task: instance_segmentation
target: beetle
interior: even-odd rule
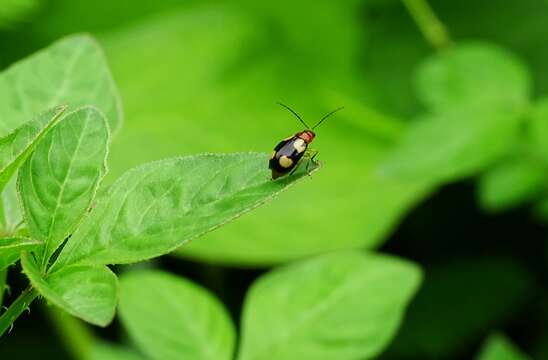
[[[311,128],[307,125],[299,115],[288,106],[278,102],[277,104],[285,108],[293,114],[305,126],[305,130],[299,132],[281,141],[274,149],[271,157],[269,161],[269,168],[272,172],[272,181],[287,174],[293,174],[297,169],[305,153],[309,156],[312,162],[319,151],[310,151],[307,146],[313,141],[316,136],[314,129],[318,126],[326,119],[338,111],[345,107],[338,108],[330,112],[321,118],[319,122]]]

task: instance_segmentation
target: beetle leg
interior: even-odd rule
[[[308,176],[311,176],[309,170],[311,162],[312,163],[316,163],[315,161],[315,157],[317,156],[319,152],[318,150],[310,149],[309,149],[305,155],[309,158],[309,162],[308,160],[306,167],[306,171]]]

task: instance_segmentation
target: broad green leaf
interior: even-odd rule
[[[464,43],[448,49],[432,57],[423,63],[417,73],[417,89],[419,97],[429,108],[438,110],[451,108],[458,106],[475,104],[486,107],[501,107],[505,109],[519,109],[527,105],[531,89],[531,80],[526,67],[522,64],[520,60],[505,50],[494,45],[486,43]]]
[[[395,334],[407,305],[418,288],[421,277],[420,270],[413,264],[390,257],[354,252],[340,252],[297,263],[275,270],[256,281],[247,295],[242,318],[242,339],[238,360],[325,359],[370,359],[379,354]]]
[[[272,181],[270,172],[267,167],[268,155],[260,153],[235,153],[231,154],[207,154],[169,159],[146,164],[129,171],[118,180],[102,198],[98,200],[93,211],[76,230],[60,255],[56,267],[77,263],[86,264],[103,264],[130,263],[166,254],[185,243],[234,219],[269,200],[299,179],[307,176],[306,167],[311,164],[309,171],[317,170],[317,165],[305,162],[294,175]]]
[[[517,316],[530,299],[534,285],[532,277],[520,264],[513,260],[490,254],[489,258],[473,259],[462,259],[425,269],[424,283],[408,310],[400,331],[386,353],[386,359],[412,358],[417,359],[437,359],[456,358],[464,350],[481,340],[487,329],[503,324]]]
[[[457,107],[442,113],[428,115],[424,118],[417,120],[409,130],[402,142],[392,153],[380,169],[385,176],[417,179],[427,179],[433,181],[453,181],[464,177],[473,175],[498,159],[507,152],[516,141],[520,122],[518,117],[510,113],[479,107],[471,107],[461,108]]]
[[[108,147],[109,131],[107,122],[103,115],[93,107],[84,107],[65,115],[60,123],[47,134],[21,168],[18,183],[26,220],[31,236],[45,242],[44,251],[39,253],[39,262],[42,267],[54,252],[71,233],[87,211],[94,197],[98,186],[106,171],[106,158]]]
[[[499,211],[522,204],[533,199],[543,191],[548,179],[548,167],[540,161],[524,157],[515,157],[517,158],[506,159],[497,164],[480,177],[478,192],[480,203],[484,209],[491,211]]]
[[[503,335],[496,334],[489,337],[478,355],[477,360],[527,360],[530,358],[524,354]]]
[[[533,108],[531,112],[530,127],[530,135],[533,143],[543,157],[546,162],[548,162],[548,98],[543,98],[536,103]]]
[[[26,120],[33,119],[0,139],[0,191],[2,191],[11,178],[14,173],[30,154],[33,150],[39,141],[47,132],[51,127],[55,125],[66,108],[64,107],[58,107],[47,111],[33,118],[31,117]]]
[[[151,359],[166,360],[186,358],[196,360],[227,360],[232,359],[234,348],[235,330],[227,312],[219,301],[209,292],[187,280],[164,272],[146,270],[126,273],[122,277],[120,283],[120,302],[119,311],[122,322],[135,344]]]
[[[90,360],[142,360],[146,359],[134,351],[132,349],[100,341],[93,348],[89,357]]]
[[[54,106],[65,105],[75,108],[86,105],[94,105],[105,114],[109,122],[111,130],[115,131],[120,127],[122,120],[122,113],[120,100],[102,51],[94,39],[86,35],[76,35],[67,37],[23,60],[13,65],[0,74],[0,135],[9,133],[29,120],[36,114],[44,111]]]
[[[306,40],[317,38],[315,33],[294,34],[299,39],[288,39],[283,35],[274,43],[263,23],[288,24],[279,8],[259,18],[243,11],[237,6],[207,4],[188,6],[184,9],[136,23],[101,37],[123,96],[128,121],[114,143],[109,160],[110,179],[114,179],[126,170],[141,163],[182,154],[249,151],[270,152],[278,141],[302,129],[296,119],[277,105],[275,101],[286,101],[308,121],[313,122],[332,109],[345,105],[345,109],[326,121],[318,130],[317,137],[312,146],[320,151],[319,158],[326,166],[306,184],[281,195],[279,200],[254,211],[252,215],[231,223],[178,250],[177,254],[212,262],[253,265],[271,264],[338,249],[373,247],[383,242],[406,211],[430,190],[428,184],[401,179],[380,177],[377,168],[393,142],[405,128],[405,122],[382,115],[364,104],[358,86],[347,85],[346,78],[354,79],[362,63],[346,52],[327,55],[318,59],[311,55],[328,51],[325,43]],[[300,10],[321,7],[330,15],[317,18],[325,30],[329,24],[345,24],[332,28],[328,43],[346,42],[362,32],[362,25],[353,14],[353,5],[323,0],[321,4],[310,0],[290,5]],[[305,32],[321,28],[313,19],[307,19],[307,26],[299,30]],[[341,67],[327,65],[319,67],[326,59],[354,65]],[[307,42],[313,49],[296,48]]]
[[[35,261],[29,253],[23,253],[21,260],[24,272],[29,279],[33,287],[48,301],[65,311],[90,323],[101,326],[107,326],[114,317],[118,294],[118,279],[107,266],[82,266],[78,265],[68,266],[50,273],[44,278]]]
[[[0,271],[6,268],[10,265],[14,263],[20,258],[21,252],[26,251],[35,250],[44,244],[40,241],[34,239],[17,237],[11,237],[7,238],[0,238]]]

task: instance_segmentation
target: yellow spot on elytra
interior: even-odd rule
[[[276,153],[275,149],[272,153],[271,158],[272,159],[274,159],[276,154]]]
[[[296,149],[298,153],[301,153],[305,151],[306,149],[306,145],[304,140],[302,139],[298,139],[294,141],[293,145],[295,149]]]
[[[293,162],[294,161],[290,158],[286,156],[281,156],[279,160],[279,164],[284,168],[289,168],[292,166]]]

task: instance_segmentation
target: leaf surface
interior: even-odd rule
[[[96,204],[92,212],[77,229],[63,250],[55,267],[76,263],[91,264],[105,264],[130,263],[166,254],[185,243],[232,220],[269,200],[300,178],[307,176],[306,163],[293,175],[272,181],[270,172],[266,167],[269,155],[260,153],[234,153],[230,154],[208,154],[168,159],[146,164],[129,171],[118,180]],[[311,164],[310,171],[317,169],[317,165]]]
[[[219,301],[209,292],[187,280],[164,272],[147,270],[127,273],[121,278],[120,289],[120,305],[119,310],[122,321],[134,342],[150,359],[173,360],[184,358],[199,360],[227,360],[232,359],[234,348],[235,330],[227,312]]]
[[[418,288],[421,277],[420,270],[413,264],[390,257],[364,254],[357,252],[342,252],[322,256],[311,260],[300,262],[272,271],[255,282],[246,297],[242,322],[242,338],[238,360],[341,359],[372,359],[387,345],[396,332],[407,305]]]
[[[489,337],[478,355],[477,360],[527,360],[530,358],[524,354],[513,344],[504,336],[499,334],[496,334]]]
[[[21,254],[21,252],[26,251],[34,250],[44,244],[38,240],[27,238],[17,237],[1,238],[0,241],[0,270],[3,270],[18,260]]]
[[[431,57],[420,66],[417,75],[417,87],[418,95],[431,110],[441,110],[464,105],[479,105],[485,107],[503,107],[507,109],[515,109],[527,105],[531,90],[531,80],[527,68],[512,54],[494,45],[486,43],[463,43],[442,52]]]
[[[20,170],[18,184],[26,220],[31,236],[45,242],[44,252],[40,254],[40,261],[42,266],[73,230],[87,211],[95,195],[98,186],[106,171],[106,159],[109,134],[108,125],[103,115],[93,107],[84,107],[65,115],[60,123],[46,135]]]
[[[401,144],[394,149],[380,169],[386,176],[419,179],[435,182],[442,181],[452,181],[475,174],[500,158],[508,152],[511,144],[516,143],[520,123],[518,117],[511,113],[478,107],[457,107],[441,113],[427,115],[415,122],[409,130]]]
[[[114,317],[118,296],[118,280],[114,273],[106,266],[66,266],[59,270],[51,273],[44,277],[40,271],[37,264],[29,253],[23,253],[21,260],[23,270],[29,279],[33,287],[48,301],[72,315],[98,326],[107,326]]]
[[[0,135],[8,134],[37,114],[55,106],[67,105],[74,109],[81,106],[94,105],[104,113],[108,119],[111,130],[116,131],[122,124],[122,110],[118,94],[102,51],[94,39],[87,35],[76,35],[64,38],[54,43],[50,46],[11,66],[0,74],[0,131]]]
[[[14,173],[30,154],[36,146],[40,139],[55,125],[66,108],[64,107],[57,107],[44,112],[28,121],[23,125],[16,129],[11,133],[0,139],[0,192],[4,189]]]

